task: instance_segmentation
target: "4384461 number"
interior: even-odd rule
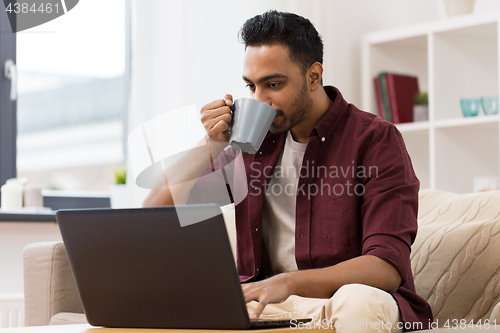
[[[464,319],[459,320],[457,319],[451,319],[453,320],[448,319],[442,327],[455,329],[458,328],[463,328],[461,329],[470,328],[484,328],[488,329],[491,327],[496,327],[497,323],[496,324],[496,320],[491,321],[487,319],[483,321],[479,320],[475,324],[473,320],[468,321]]]
[[[6,8],[6,12],[18,14],[23,13],[52,13],[52,12],[59,13],[59,4],[45,3],[37,4],[33,3],[31,6],[27,3],[9,3]]]

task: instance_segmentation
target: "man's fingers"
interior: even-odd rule
[[[226,103],[224,99],[219,99],[205,105],[202,109],[203,110],[211,110],[216,109],[221,107],[226,106]]]
[[[252,293],[244,293],[245,303],[248,303],[252,301],[258,301],[258,298]]]
[[[251,316],[251,319],[254,320],[258,319],[258,318],[261,314],[265,307],[267,306],[268,302],[264,300],[260,300],[262,301],[259,301],[256,308],[254,312]]]
[[[226,94],[224,98],[225,102],[227,106],[231,106],[233,103],[233,99],[232,95],[228,94]]]
[[[247,284],[242,284],[242,289],[246,303],[253,301],[257,301],[258,303],[254,312],[251,316],[252,319],[257,319],[261,314],[265,307],[270,303],[277,303],[282,302],[287,299],[290,295],[289,289],[285,286],[283,280],[284,274],[280,274],[265,280]]]
[[[201,120],[202,122],[205,126],[207,129],[207,125],[214,124],[220,120],[224,120],[229,123],[231,120],[231,115],[230,110],[228,106],[224,106],[216,109],[210,110],[206,110],[202,111],[201,116]],[[218,117],[222,117],[221,119],[217,119]],[[214,122],[214,119],[218,120]]]
[[[241,286],[245,300],[246,304],[247,303],[254,300],[258,302],[262,291],[258,286],[258,282],[256,283],[247,283],[241,284]]]
[[[227,130],[231,121],[231,116],[228,114],[223,114],[219,116],[205,121],[204,124],[205,128],[207,132],[208,133],[212,131],[215,133],[223,132],[223,131]]]
[[[218,136],[222,132],[226,131],[229,127],[232,117],[229,110],[229,107],[225,106],[214,110],[208,110],[202,113],[201,120],[209,137]]]
[[[232,95],[228,94],[227,93],[223,99],[219,99],[205,105],[202,109],[203,110],[210,110],[215,109],[226,106],[231,106],[233,102],[233,98]]]
[[[215,133],[222,133],[226,134],[228,133],[224,133],[229,127],[228,123],[222,120],[218,122],[211,128],[212,129],[209,131],[213,131]]]
[[[216,142],[227,142],[229,134],[227,130],[230,125],[232,117],[230,107],[233,103],[233,99],[230,94],[226,94],[223,99],[220,99],[206,105],[201,110],[201,121],[206,131],[209,138]]]
[[[231,110],[228,106],[224,106],[222,107],[210,110],[209,112],[204,112],[207,113],[211,113],[209,114],[213,117],[217,117],[223,115],[228,115],[230,119]]]

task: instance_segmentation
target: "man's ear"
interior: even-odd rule
[[[308,80],[310,87],[311,91],[315,91],[316,90],[320,87],[322,86],[322,81],[323,67],[321,63],[317,62],[315,62],[315,63],[311,65],[309,69],[307,74],[308,76]]]

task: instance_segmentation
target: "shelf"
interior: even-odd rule
[[[483,13],[471,15],[464,15],[437,21],[424,23],[403,27],[399,27],[396,29],[389,29],[371,32],[365,35],[362,41],[371,45],[403,41],[403,40],[425,35],[432,33],[436,33],[450,31],[452,32],[463,28],[474,27],[484,24],[497,22],[500,16],[500,12],[493,11],[488,13]]]
[[[434,82],[434,102],[435,110],[441,110],[435,113],[435,120],[449,119],[461,115],[459,105],[461,98],[476,98],[489,95],[498,95],[499,88],[498,77],[498,27],[496,22],[489,23],[450,31],[439,32],[434,35],[433,42],[433,54],[434,70],[432,74]],[[452,108],[449,106],[457,106]]]
[[[389,72],[413,75],[418,77],[420,91],[427,91],[429,95],[429,121],[396,125],[403,137],[415,171],[421,182],[421,188],[440,189],[458,193],[465,193],[473,191],[473,182],[476,177],[495,177],[500,179],[500,115],[484,115],[482,110],[477,117],[463,117],[460,107],[460,98],[479,98],[483,96],[500,96],[500,12],[491,12],[478,15],[474,14],[411,26],[375,32],[365,35],[362,41],[362,110],[378,110],[372,79],[381,72]]]
[[[0,212],[0,222],[52,222],[56,222],[55,212],[47,213],[16,213]]]
[[[424,131],[428,131],[431,124],[427,121],[423,121],[421,122],[414,122],[408,123],[396,124],[396,126],[400,132],[405,133],[405,132]]]
[[[492,124],[498,127],[500,116],[496,115],[489,115],[487,116],[480,116],[464,118],[449,119],[443,120],[439,120],[434,123],[435,128],[442,128],[465,127],[486,124]]]
[[[439,189],[443,189],[457,193],[466,193],[472,191],[474,178],[478,176],[488,176],[498,177],[500,165],[498,123],[483,123],[468,127],[446,127],[435,132],[435,142],[436,180],[435,187]],[[484,128],[486,126],[488,130]]]

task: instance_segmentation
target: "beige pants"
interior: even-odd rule
[[[342,287],[329,299],[306,298],[293,295],[288,298],[285,302],[277,304],[269,304],[264,310],[260,318],[264,319],[275,318],[313,318],[313,323],[308,323],[309,327],[302,326],[302,328],[320,328],[338,332],[402,332],[399,309],[396,302],[390,294],[379,289],[359,284],[349,284]],[[246,305],[250,315],[254,312],[257,302],[253,301]],[[291,328],[301,328],[292,319]]]

